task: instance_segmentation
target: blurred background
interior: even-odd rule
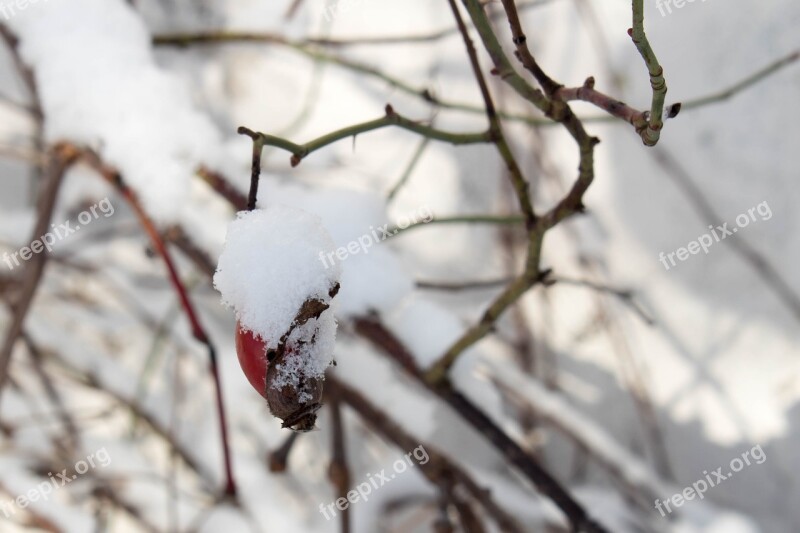
[[[317,214],[340,247],[387,223],[435,216],[342,261],[342,290],[335,300],[339,329],[329,398],[312,433],[294,434],[282,428],[239,369],[234,344],[234,317],[210,282],[230,223],[247,198],[252,141],[235,133],[239,125],[301,144],[347,126],[382,117],[387,103],[404,116],[452,132],[480,132],[487,126],[481,96],[448,2],[425,0],[53,0],[35,3],[3,0],[0,60],[0,332],[0,531],[265,532],[570,531],[563,514],[460,411],[404,372],[391,348],[401,346],[424,368],[481,318],[507,282],[524,268],[526,232],[502,161],[491,144],[452,146],[389,127],[330,144],[292,167],[289,153],[269,146],[263,152],[259,206],[288,204]],[[667,103],[684,102],[680,115],[667,121],[657,147],[645,147],[632,127],[581,101],[571,106],[601,143],[595,150],[595,180],[584,199],[586,211],[546,233],[541,261],[556,283],[533,287],[452,368],[452,384],[534,459],[597,521],[612,532],[785,533],[799,531],[800,353],[800,245],[796,152],[800,5],[790,0],[674,2],[645,1],[645,27],[669,84]],[[516,1],[532,52],[549,76],[571,88],[594,75],[597,89],[641,110],[650,107],[648,72],[629,36],[631,4],[622,0]],[[489,74],[492,64],[474,30],[471,34],[497,106],[510,116],[502,125],[529,184],[537,213],[551,208],[568,192],[577,175],[578,151],[572,138]],[[237,494],[226,494],[220,426],[206,348],[197,341],[148,228],[159,232],[217,353]],[[394,477],[342,512],[334,502],[383,470]],[[726,224],[738,231],[681,261],[681,249]],[[485,3],[507,54],[513,46],[501,2]],[[711,483],[718,468],[727,478],[697,497],[673,498],[701,480]],[[118,174],[140,200],[133,203],[114,182]],[[52,243],[32,244],[46,232],[56,235]],[[139,207],[154,223],[143,225]]]

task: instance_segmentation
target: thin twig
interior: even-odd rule
[[[401,365],[404,370],[447,403],[452,408],[480,434],[490,441],[499,452],[545,495],[553,501],[567,516],[575,532],[584,531],[588,533],[607,533],[606,529],[591,519],[586,511],[553,476],[543,469],[539,463],[485,414],[482,410],[445,380],[432,383],[417,365],[414,357],[398,338],[376,319],[370,318],[360,318],[355,320],[355,331],[368,340]]]
[[[577,410],[559,393],[545,389],[537,380],[529,378],[504,365],[485,361],[490,370],[491,379],[501,385],[502,389],[523,400],[541,419],[581,447],[595,460],[625,487],[626,492],[645,510],[652,510],[652,499],[665,492],[665,485],[646,463],[626,450],[599,424]]]
[[[261,168],[261,160],[263,148],[267,138],[262,134],[256,133],[244,127],[240,127],[237,133],[249,136],[253,142],[252,148],[251,171],[251,179],[247,205],[246,208],[247,211],[253,211],[256,207],[259,184]]]
[[[650,316],[636,301],[633,290],[627,289],[622,289],[586,280],[573,279],[556,276],[548,277],[548,281],[555,283],[589,288],[596,291],[613,295],[633,310],[646,324],[651,326],[655,324],[654,320]]]
[[[457,6],[455,0],[448,0],[458,27],[462,35],[473,72],[479,87],[486,111],[486,115],[489,122],[489,130],[492,136],[492,140],[505,163],[509,173],[509,178],[514,189],[522,212],[525,217],[527,227],[531,228],[536,221],[536,217],[531,202],[528,182],[524,176],[513,154],[506,138],[485,78],[482,71],[476,51]]]
[[[417,438],[409,434],[398,424],[369,401],[369,399],[334,376],[330,375],[325,379],[329,388],[360,415],[365,422],[378,433],[394,443],[405,452],[415,449],[421,445],[430,459],[424,464],[419,464],[422,472],[432,483],[437,484],[444,478],[452,478],[463,486],[484,508],[487,512],[505,532],[521,533],[522,529],[511,515],[496,503],[490,493],[478,485],[468,473],[428,443],[420,443]]]
[[[771,63],[723,90],[719,91],[697,98],[686,101],[682,104],[684,110],[699,108],[707,105],[724,101],[732,97],[745,90],[800,59],[800,50],[795,50],[789,54]]]
[[[405,227],[395,226],[388,229],[389,233],[393,235],[399,234],[417,228],[428,225],[453,224],[477,224],[504,225],[513,226],[518,225],[522,228],[525,221],[523,215],[505,215],[483,214],[475,214],[473,215],[456,215],[450,216],[434,217],[427,221],[422,220],[413,223]]]
[[[504,277],[502,278],[486,280],[478,280],[458,282],[420,281],[416,281],[416,287],[421,289],[442,291],[449,292],[456,292],[466,290],[473,290],[494,289],[505,286],[513,280],[514,278]]]
[[[652,101],[647,126],[640,131],[644,145],[653,146],[657,144],[663,124],[663,111],[667,88],[663,68],[660,64],[649,42],[644,29],[644,13],[643,0],[632,0],[633,26],[628,32],[643,59],[648,70],[652,92]]]
[[[202,167],[198,169],[197,174],[200,178],[222,197],[227,200],[239,210],[243,210],[247,208],[249,198],[243,195],[225,176],[218,172],[214,171],[207,167]]]
[[[48,257],[48,253],[34,253],[25,267],[21,290],[17,300],[14,305],[14,313],[0,352],[0,394],[7,377],[12,353],[15,343],[22,333],[25,320],[40,283]],[[37,220],[32,232],[29,242],[33,242],[46,233],[49,228],[59,189],[66,172],[78,158],[79,152],[71,146],[65,145],[59,145],[50,152],[45,188],[40,199]]]
[[[119,191],[126,200],[137,216],[142,227],[151,239],[153,245],[163,260],[167,269],[170,280],[177,294],[192,328],[192,333],[195,338],[206,346],[209,355],[210,369],[214,383],[216,404],[220,427],[225,475],[224,495],[236,498],[236,486],[232,468],[228,432],[218,364],[215,346],[203,327],[174,264],[170,254],[161,236],[139,201],[133,190],[126,185],[117,170],[108,166],[94,153],[85,149],[81,154],[81,159],[97,172]]]
[[[178,34],[161,34],[154,37],[154,45],[187,46],[197,44],[250,43],[278,43],[284,40],[283,36],[275,34],[228,30],[221,31],[206,31]],[[310,37],[296,42],[299,44],[332,47],[364,46],[431,43],[458,34],[460,30],[456,27],[450,27],[425,34],[344,38]],[[524,10],[543,6],[555,0],[533,0],[526,2],[521,2],[517,9]],[[286,18],[292,16],[296,10],[296,6],[302,0],[296,0],[287,12]]]
[[[34,371],[39,379],[49,400],[53,406],[64,427],[64,432],[67,438],[65,440],[67,448],[71,453],[78,449],[81,441],[78,426],[69,412],[61,395],[44,367],[44,358],[41,350],[28,333],[23,330],[21,336],[26,345],[33,364]]]
[[[406,184],[413,172],[430,142],[430,138],[424,137],[419,143],[412,157],[401,176],[387,194],[387,203],[391,202],[402,187]]]
[[[384,82],[403,93],[420,98],[438,108],[475,114],[485,114],[485,108],[469,103],[448,101],[436,97],[429,89],[415,87],[370,65],[337,55],[318,50],[302,42],[292,41],[280,35],[244,34],[221,32],[210,32],[206,34],[169,35],[155,36],[153,45],[172,46],[179,46],[197,43],[256,42],[286,46],[316,61],[323,61]],[[731,97],[746,89],[796,60],[797,51],[750,76],[728,88],[708,95],[682,101],[681,110],[696,109]],[[528,114],[509,112],[498,110],[496,115],[503,120],[518,122],[534,126],[552,127],[558,125],[557,121]],[[615,123],[618,117],[611,115],[577,117],[584,123]],[[518,87],[521,94],[531,89],[524,88],[521,79],[512,79],[511,82]],[[504,79],[508,73],[499,68],[498,75]],[[674,112],[679,104],[673,104],[667,108]],[[521,5],[516,8],[521,9]]]
[[[796,320],[800,322],[800,295],[769,260],[743,238],[738,237],[729,241],[732,248],[756,273],[761,280],[786,307],[792,314]],[[724,219],[718,214],[708,198],[689,173],[674,156],[664,149],[651,154],[665,170],[700,218],[709,224],[718,223]]]
[[[581,210],[583,193],[593,179],[593,149],[596,139],[589,137],[566,103],[551,99],[525,81],[515,70],[505,55],[483,7],[478,0],[465,0],[464,2],[481,39],[495,66],[494,73],[507,83],[520,95],[553,119],[562,122],[579,144],[581,156],[579,179],[570,194],[563,200],[560,209],[564,217]],[[512,174],[512,182],[526,218],[528,233],[526,265],[524,271],[491,303],[478,322],[461,335],[428,370],[425,377],[430,384],[444,381],[448,371],[462,353],[489,333],[499,317],[541,279],[540,266],[541,248],[545,232],[556,223],[551,211],[540,218],[524,210],[524,198],[521,194],[519,181]],[[463,24],[460,24],[474,70],[476,65],[475,54]],[[515,34],[514,42],[523,47],[525,40],[520,28],[512,28]],[[515,17],[509,14],[510,22]],[[455,17],[461,18],[456,10]]]
[[[391,106],[387,105],[385,109],[385,116],[378,119],[349,126],[322,136],[305,144],[299,145],[276,136],[253,131],[243,126],[238,129],[238,133],[249,136],[254,142],[253,151],[254,163],[257,151],[266,146],[273,146],[292,153],[290,162],[293,167],[298,165],[306,156],[337,141],[382,128],[393,126],[413,132],[428,138],[445,142],[456,145],[483,143],[491,142],[492,138],[490,132],[469,133],[455,133],[439,130],[404,117],[395,112]]]
[[[341,402],[336,390],[328,393],[332,427],[332,454],[328,472],[328,476],[336,491],[338,498],[347,498],[347,493],[351,484],[351,478],[347,460],[345,431],[341,409]],[[341,533],[349,533],[351,529],[351,516],[348,505],[341,513]]]
[[[286,471],[288,463],[288,458],[298,437],[302,433],[296,432],[290,432],[281,446],[272,452],[268,453],[267,460],[269,466],[269,470],[274,473],[278,473]]]
[[[549,275],[544,282],[545,286],[550,286],[554,284],[563,284],[584,287],[615,296],[628,306],[648,325],[653,325],[654,321],[635,300],[633,291],[628,289],[622,289],[585,280],[578,280]],[[507,285],[513,278],[504,277],[495,279],[481,280],[472,280],[457,282],[446,282],[422,280],[416,282],[416,286],[421,289],[454,292],[466,290],[477,290],[494,289]]]

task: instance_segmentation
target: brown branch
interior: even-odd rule
[[[28,514],[27,520],[20,520],[21,526],[27,526],[28,530],[41,531],[45,531],[49,533],[62,533],[65,531],[61,527],[56,524],[49,518],[38,513],[35,508],[29,507],[25,510]],[[9,496],[12,500],[17,496],[0,481],[0,493]],[[7,517],[3,522],[10,521]]]
[[[186,47],[192,45],[237,43],[256,43],[279,44],[287,40],[280,34],[219,30],[177,34],[166,34],[156,35],[153,39],[154,45]],[[363,46],[431,43],[458,34],[458,28],[450,27],[428,33],[415,35],[399,35],[341,38],[319,37],[310,37],[297,42],[297,44],[333,47]],[[525,10],[543,6],[555,0],[533,0],[519,3],[518,9]],[[296,11],[298,4],[303,0],[295,0],[287,11],[286,18],[292,17]]]
[[[69,371],[65,374],[77,383],[102,393],[127,409],[137,418],[151,428],[154,434],[161,438],[189,469],[193,471],[202,482],[210,491],[213,486],[213,478],[200,462],[196,459],[191,450],[175,439],[168,428],[164,426],[157,416],[148,411],[135,399],[127,397],[120,392],[109,387],[102,381],[101,376],[91,368],[87,370],[79,368],[61,354],[54,350],[47,350],[45,354],[57,361],[60,365]]]
[[[33,254],[25,268],[21,291],[17,300],[13,305],[13,316],[0,351],[0,394],[7,378],[13,349],[17,340],[22,333],[25,320],[40,283],[48,257],[47,252]],[[79,153],[75,148],[68,145],[59,145],[52,149],[50,153],[45,185],[39,203],[37,220],[28,243],[38,239],[48,231],[60,186],[66,172],[77,159]]]
[[[478,501],[504,531],[514,533],[521,533],[522,529],[511,516],[496,503],[489,492],[478,485],[469,474],[429,444],[420,443],[418,439],[408,433],[398,424],[374,405],[362,394],[331,374],[326,379],[329,389],[357,412],[361,417],[373,430],[405,451],[412,450],[422,445],[429,458],[428,462],[419,466],[424,476],[436,486],[444,480],[451,480],[459,483]]]
[[[225,176],[218,172],[212,170],[204,166],[198,169],[197,174],[200,178],[216,192],[239,210],[243,210],[247,207],[248,200]]]
[[[492,443],[497,450],[545,495],[559,507],[568,519],[575,532],[600,533],[607,533],[605,528],[593,520],[584,509],[553,476],[543,469],[536,460],[512,439],[477,406],[445,380],[432,385],[425,374],[418,368],[414,357],[401,342],[377,320],[370,318],[355,319],[354,325],[356,332],[372,343],[387,355],[396,361],[413,377],[442,399],[479,433]]]
[[[517,56],[534,75],[545,90],[547,95],[532,87],[519,76],[507,58],[494,32],[479,0],[463,0],[487,51],[495,64],[494,71],[520,95],[545,113],[548,117],[561,123],[578,144],[580,159],[578,177],[571,190],[558,204],[529,227],[528,249],[525,270],[490,305],[478,323],[466,331],[427,371],[427,380],[432,383],[443,381],[449,369],[464,351],[483,338],[492,330],[497,319],[523,295],[541,279],[540,264],[542,243],[546,232],[565,218],[573,214],[583,212],[583,197],[594,178],[594,147],[600,140],[588,135],[579,119],[575,116],[568,104],[551,97],[560,86],[548,77],[538,66],[527,48],[525,36],[519,23],[519,19],[513,0],[503,0],[517,48]]]
[[[253,211],[256,207],[261,168],[261,161],[263,148],[265,144],[265,136],[244,127],[240,127],[237,133],[246,135],[252,139],[251,174],[250,188],[246,208],[247,211]],[[298,155],[294,153],[294,158]]]
[[[489,130],[492,140],[501,156],[506,164],[511,182],[520,204],[520,208],[526,219],[527,228],[531,228],[536,221],[536,217],[531,202],[528,182],[525,178],[512,152],[503,132],[502,126],[484,76],[473,44],[455,1],[456,0],[448,0],[459,30],[461,32],[473,72],[479,86],[489,123]]]
[[[563,102],[578,100],[590,103],[596,106],[612,116],[620,119],[631,124],[638,131],[647,126],[646,114],[594,89],[595,81],[593,77],[590,77],[585,80],[584,84],[580,87],[569,88],[561,87],[555,90],[554,97]],[[670,114],[670,118],[676,116],[681,107],[680,104],[675,104],[674,109]]]
[[[274,473],[281,473],[286,471],[288,462],[289,455],[297,439],[301,433],[297,432],[290,432],[290,433],[281,446],[267,455],[267,462],[269,466],[269,470]]]
[[[57,415],[64,427],[65,437],[63,447],[70,453],[79,448],[81,442],[79,429],[73,418],[68,411],[61,395],[50,376],[44,368],[44,358],[41,350],[28,333],[29,332],[23,331],[21,336],[27,347],[34,371],[42,386],[48,399],[53,406]],[[56,444],[63,445],[59,440]]]
[[[117,170],[105,164],[95,153],[85,149],[81,154],[81,160],[86,163],[117,189],[126,200],[135,213],[141,225],[150,238],[154,247],[162,258],[167,269],[170,280],[177,294],[192,328],[193,336],[207,347],[210,363],[210,369],[215,387],[215,399],[220,426],[224,467],[226,480],[224,491],[225,495],[235,497],[236,493],[236,487],[231,462],[229,441],[225,411],[218,365],[215,347],[203,327],[174,264],[171,255],[163,241],[160,234],[140,203],[134,191],[127,186]]]
[[[329,375],[326,379],[327,392],[339,395],[340,399],[360,411],[364,418],[369,420],[370,425],[379,424],[375,428],[382,434],[397,444],[405,450],[412,449],[419,444],[413,437],[407,435],[395,424],[398,432],[393,431],[392,426],[382,423],[389,419],[374,406],[370,412],[365,412],[356,407],[359,405],[363,408],[370,405],[366,399],[360,402],[342,392],[345,385],[338,380],[333,375]],[[485,490],[478,486],[466,472],[461,471],[457,465],[451,463],[443,454],[440,459],[453,471],[455,476],[465,487],[475,500],[480,502],[503,530],[512,533],[521,533],[522,529],[518,526],[513,518],[497,504]],[[398,343],[399,349],[394,350],[393,354],[405,368],[412,369],[417,377],[422,380],[421,371],[416,367],[412,357]],[[193,260],[200,270],[207,272],[210,277],[213,273],[213,266],[208,258],[204,259],[196,255],[188,256]],[[294,437],[290,436],[277,452],[271,455],[279,454],[282,460],[277,462],[285,466],[285,458],[294,443]],[[383,339],[389,346],[393,346],[391,334]],[[430,453],[431,448],[425,445],[425,449],[429,451],[429,456],[434,457]],[[270,464],[276,461],[271,456]],[[408,357],[404,362],[403,357]]]
[[[347,499],[347,494],[351,484],[351,477],[347,459],[345,434],[341,409],[341,402],[336,391],[329,395],[329,401],[332,423],[332,454],[328,472],[328,476],[336,491],[337,497]],[[351,532],[351,520],[350,507],[348,506],[341,511],[341,533],[347,533]]]

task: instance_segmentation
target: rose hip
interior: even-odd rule
[[[244,330],[237,321],[235,340],[237,356],[241,367],[250,384],[265,398],[267,397],[266,385],[267,369],[269,365],[265,342],[254,335],[252,331]]]

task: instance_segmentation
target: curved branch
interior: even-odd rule
[[[290,161],[292,166],[296,166],[308,155],[337,141],[363,133],[392,126],[413,132],[426,138],[437,140],[455,145],[461,145],[493,142],[491,132],[465,133],[456,133],[440,130],[406,118],[395,112],[391,106],[387,105],[385,109],[386,113],[384,117],[346,127],[322,136],[307,143],[300,145],[276,136],[253,131],[243,126],[238,128],[238,133],[251,137],[255,143],[261,146],[273,146],[292,153]]]

